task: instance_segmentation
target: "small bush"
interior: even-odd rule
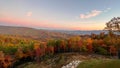
[[[107,55],[108,53],[109,52],[105,49],[101,47],[99,47],[98,46],[97,51],[98,54]]]

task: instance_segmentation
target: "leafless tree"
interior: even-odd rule
[[[115,33],[120,34],[120,17],[115,17],[113,18],[108,22],[106,24],[105,30],[108,30],[110,32],[117,32]]]

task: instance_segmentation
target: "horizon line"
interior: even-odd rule
[[[82,30],[78,29],[80,30],[70,29],[58,29],[50,28],[42,27],[44,28],[40,27],[42,28],[37,28],[28,26],[24,26],[16,25],[0,25],[1,28],[1,26],[6,27],[12,27],[25,28],[30,28],[40,30],[38,29],[49,30],[54,30],[58,31],[56,30],[61,31],[102,31],[102,29],[100,30],[101,29],[97,30]],[[104,29],[103,28],[103,30],[104,30]]]

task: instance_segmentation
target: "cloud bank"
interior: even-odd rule
[[[102,11],[96,10],[92,10],[91,12],[84,14],[80,14],[80,18],[83,19],[94,17],[100,14],[101,14]]]

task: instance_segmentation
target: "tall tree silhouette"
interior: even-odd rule
[[[120,34],[120,17],[115,17],[113,18],[109,21],[106,23],[106,25],[105,29],[109,30],[109,32],[118,32],[116,33]]]

